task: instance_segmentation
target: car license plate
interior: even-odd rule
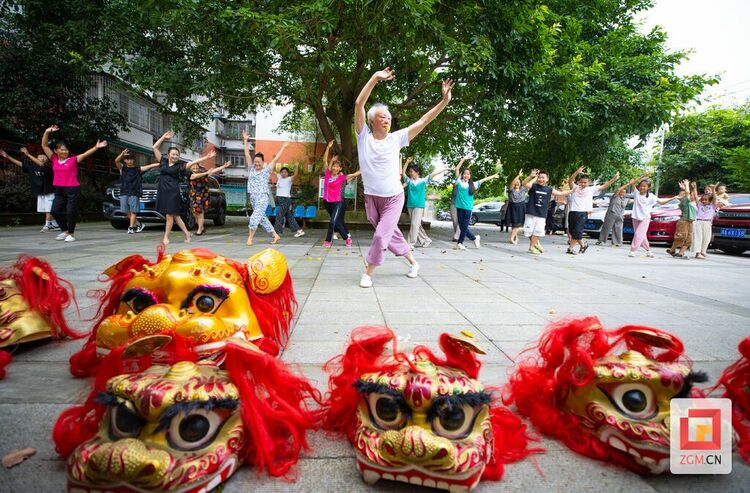
[[[746,229],[730,228],[720,228],[720,236],[725,237],[742,238],[746,238]]]
[[[585,228],[588,229],[595,229],[595,225],[592,223],[586,223]]]
[[[145,203],[141,203],[139,204],[140,210],[145,210],[146,203],[145,205]]]
[[[623,228],[623,232],[627,234],[634,234],[634,230],[633,227],[629,226],[627,226]]]

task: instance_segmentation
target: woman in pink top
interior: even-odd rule
[[[350,181],[361,174],[360,171],[347,175],[342,172],[342,166],[339,154],[334,154],[329,164],[328,158],[329,152],[334,143],[333,140],[328,143],[324,156],[324,165],[325,169],[324,180],[324,203],[330,218],[326,238],[324,244],[325,248],[330,248],[334,230],[340,234],[342,239],[344,239],[348,248],[352,243],[351,237],[345,225],[345,201],[343,195],[344,183]]]
[[[96,145],[82,154],[72,156],[65,142],[57,142],[54,147],[54,151],[48,146],[49,134],[59,130],[59,126],[53,125],[45,130],[41,144],[44,152],[52,162],[53,178],[53,184],[55,191],[51,212],[60,227],[61,232],[55,240],[70,242],[75,241],[74,234],[81,196],[78,178],[78,164],[93,154],[98,150],[107,146],[107,141],[97,141]]]

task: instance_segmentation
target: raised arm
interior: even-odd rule
[[[326,171],[330,169],[330,164],[328,160],[329,154],[329,152],[332,147],[334,143],[334,140],[332,140],[328,142],[323,158],[324,164],[324,170],[327,170]]]
[[[600,190],[605,190],[611,186],[614,182],[618,180],[620,176],[620,172],[616,172],[616,174],[609,180],[600,186]]]
[[[530,175],[523,181],[522,186],[528,188],[536,181],[539,170],[537,169],[532,169]]]
[[[173,138],[175,134],[173,131],[167,131],[154,143],[152,147],[154,155],[157,161],[161,161],[162,157],[162,154],[160,149],[162,144],[165,140]]]
[[[285,142],[273,158],[268,164],[267,166],[271,168],[271,170],[275,170],[276,165],[284,151],[289,145],[289,142]]]
[[[49,159],[53,158],[52,157],[53,153],[52,149],[48,146],[49,135],[50,133],[58,131],[59,127],[56,125],[52,125],[46,129],[42,137],[41,145],[45,154],[46,154]]]
[[[357,135],[360,134],[366,122],[365,104],[368,101],[372,91],[378,82],[392,80],[395,76],[395,72],[388,67],[375,73],[374,73],[362,89],[355,102],[355,130]]]
[[[464,156],[459,162],[454,169],[456,179],[457,178],[458,178],[461,172],[461,168],[464,162],[470,159],[468,156]],[[472,166],[470,162],[467,166],[468,167]]]
[[[195,160],[189,162],[185,165],[186,169],[195,164],[198,164],[207,160],[210,159],[214,158],[216,156],[216,152],[212,150],[206,155]]]
[[[92,155],[100,149],[107,147],[108,144],[106,140],[97,140],[97,143],[93,147],[81,154],[77,155],[77,159],[79,163],[83,161]]]
[[[499,173],[497,173],[484,178],[483,178],[477,181],[478,184],[481,184],[487,181],[489,181],[497,178],[500,176]]]
[[[523,173],[523,169],[519,169],[519,170],[516,176],[510,180],[507,184],[507,188],[510,189],[512,186],[512,184],[517,178],[519,181]]]
[[[444,168],[440,168],[432,172],[429,176],[430,179],[434,178],[433,177],[446,171],[450,168],[447,167],[442,167]]]
[[[401,175],[402,177],[406,176],[406,171],[410,163],[412,162],[413,158],[411,156],[407,158],[405,162],[401,168]]]
[[[690,193],[691,200],[697,204],[699,202],[699,198],[697,188],[697,184],[694,180],[691,184]]]
[[[293,167],[293,173],[290,175],[293,180],[296,176],[297,176],[299,167],[299,163],[295,163]]]
[[[568,180],[568,183],[571,189],[575,186],[575,181],[576,177],[584,171],[584,166],[580,166],[578,169],[571,174]]]
[[[123,149],[120,154],[116,157],[114,162],[118,170],[121,170],[123,166],[122,161],[127,152],[127,149]]]
[[[451,92],[455,82],[449,79],[442,82],[442,97],[441,101],[421,117],[419,120],[408,127],[408,132],[409,142],[417,136],[423,131],[425,127],[439,115],[449,103],[451,99]]]
[[[146,165],[141,166],[140,169],[141,172],[145,172],[157,167],[160,165],[160,162],[155,162],[157,163],[153,163]]]
[[[571,189],[564,191],[558,190],[553,188],[552,195],[554,197],[564,197],[569,195],[573,193],[575,189]]]
[[[45,164],[35,156],[31,155],[26,148],[27,147],[23,147],[19,150],[24,156],[42,168]]]
[[[246,129],[242,129],[243,146],[243,150],[246,162],[246,166],[248,169],[252,167],[253,159],[250,153],[249,146],[249,135]]]
[[[8,155],[4,150],[0,150],[0,157],[7,159],[9,161],[14,164],[18,166],[22,166],[23,165],[22,161],[16,159]]]

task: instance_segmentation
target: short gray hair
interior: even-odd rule
[[[381,103],[376,103],[367,111],[367,118],[368,122],[372,122],[374,119],[378,111],[381,110],[388,114],[389,117],[391,117],[390,110],[389,112],[388,106]]]

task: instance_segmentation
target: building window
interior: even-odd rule
[[[242,133],[244,129],[248,132],[250,139],[255,139],[255,121],[228,121],[224,126],[223,133],[223,137],[229,140],[242,140]]]
[[[225,156],[226,161],[230,161],[232,163],[230,167],[243,168],[246,166],[244,154],[245,153],[227,152],[226,151]]]

